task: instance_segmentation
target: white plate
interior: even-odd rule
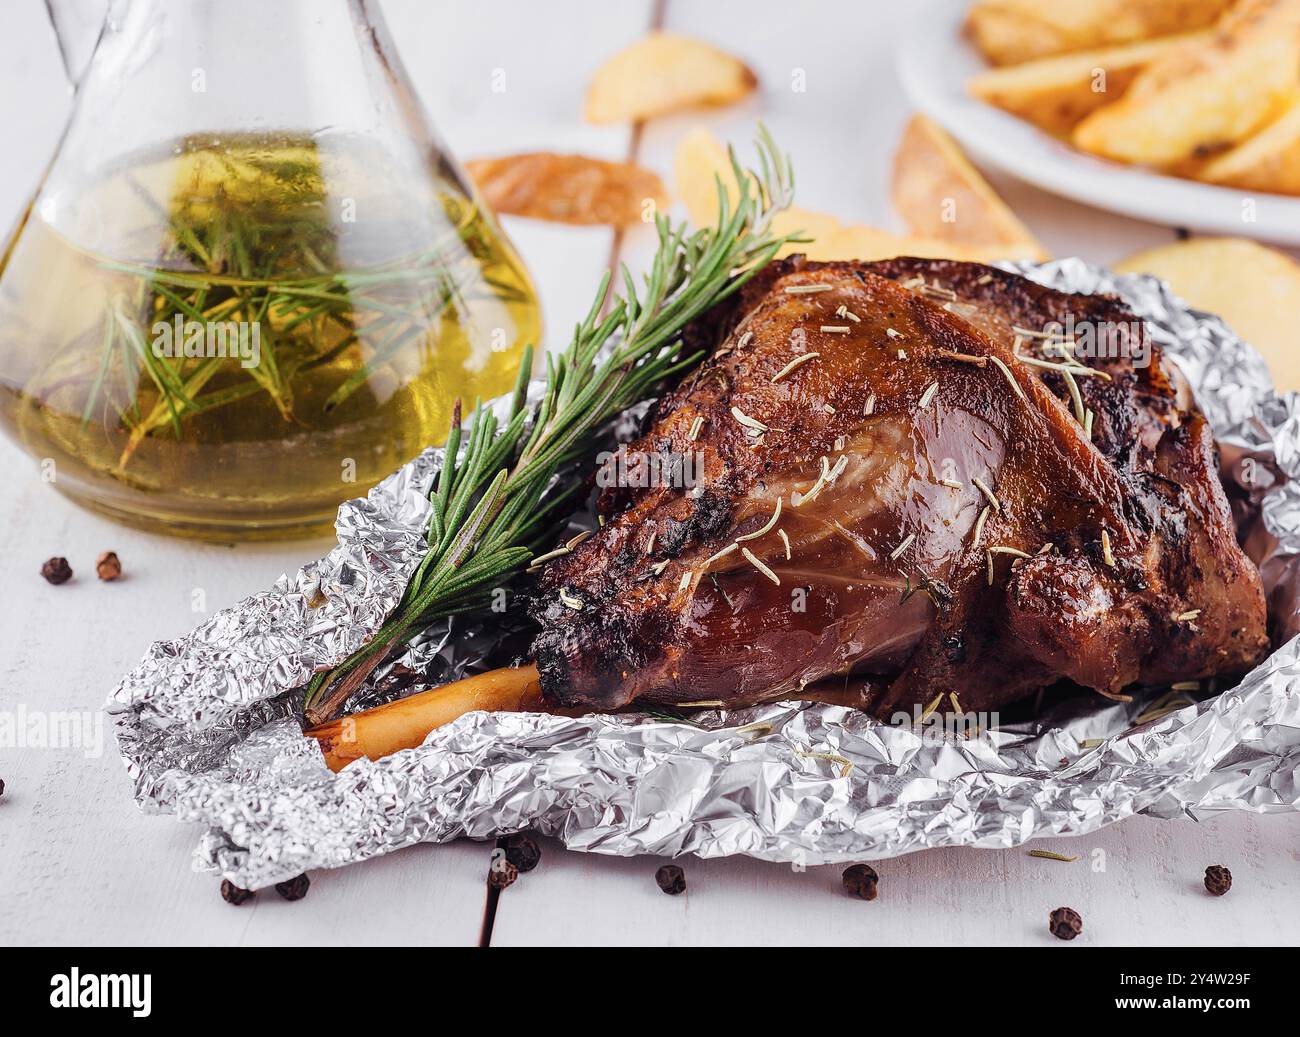
[[[956,0],[926,3],[908,26],[898,62],[900,78],[914,105],[950,132],[975,159],[1058,195],[1147,221],[1215,233],[1250,237],[1291,245],[1300,245],[1300,198],[1241,191],[1169,177],[1089,156],[1003,111],[976,100],[966,92],[966,81],[988,66],[960,30],[968,3]]]

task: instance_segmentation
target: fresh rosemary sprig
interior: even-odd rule
[[[699,361],[702,353],[682,356],[681,333],[688,323],[737,290],[772,259],[789,238],[773,235],[770,216],[791,204],[793,188],[792,170],[764,128],[758,140],[759,170],[747,174],[732,152],[731,160],[740,194],[734,207],[720,178],[717,225],[690,233],[657,215],[658,249],[640,291],[626,266],[620,270],[625,294],[609,299],[610,275],[603,277],[590,310],[563,353],[546,361],[546,387],[539,402],[529,406],[526,397],[532,354],[524,355],[511,408],[503,425],[489,408],[478,405],[463,437],[458,403],[446,449],[446,462],[430,495],[429,548],[393,614],[369,643],[334,670],[317,675],[306,690],[307,719],[316,724],[330,718],[381,661],[436,619],[480,607],[490,591],[520,572],[562,521],[578,481],[547,494],[557,474],[586,454],[592,435],[623,410],[659,391],[668,379]]]

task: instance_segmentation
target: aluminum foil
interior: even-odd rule
[[[1031,720],[964,739],[884,724],[838,705],[787,703],[692,717],[690,722],[635,715],[470,714],[431,734],[421,747],[330,773],[315,742],[301,735],[300,687],[368,639],[395,605],[423,550],[428,487],[441,462],[441,450],[429,450],[337,515],[338,546],[326,557],[216,616],[182,639],[155,644],[109,698],[122,754],[141,807],[207,826],[196,851],[196,866],[256,889],[311,869],[347,865],[411,844],[535,829],[577,849],[616,855],[743,855],[808,864],[880,858],[936,846],[1010,847],[1038,837],[1085,834],[1138,812],[1169,818],[1232,809],[1266,812],[1300,809],[1300,561],[1300,408],[1296,394],[1276,397],[1264,362],[1216,318],[1191,310],[1152,277],[1115,275],[1076,259],[1014,267],[1059,290],[1119,293],[1183,369],[1214,428],[1249,548],[1264,572],[1277,650],[1234,688],[1143,723],[1151,700],[1110,704],[1090,695],[1058,703]],[[373,702],[441,682],[499,657],[512,631],[497,615],[432,628],[397,664],[376,675],[358,702]]]

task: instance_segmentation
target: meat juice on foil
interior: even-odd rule
[[[1165,818],[1234,809],[1269,812],[1300,809],[1300,488],[1300,395],[1276,396],[1263,360],[1214,316],[1193,311],[1151,276],[1116,275],[1078,259],[1007,266],[1061,291],[1117,293],[1149,324],[1153,336],[1187,376],[1220,444],[1222,472],[1249,552],[1264,573],[1275,651],[1234,688],[1149,721],[1154,693],[1123,704],[1084,694],[1050,706],[1038,716],[962,738],[934,724],[892,726],[841,706],[800,702],[697,714],[688,721],[633,714],[562,717],[543,714],[473,713],[431,733],[421,747],[330,772],[315,741],[301,734],[301,687],[367,641],[398,601],[424,550],[427,492],[443,456],[432,448],[337,514],[338,545],[326,557],[213,617],[184,638],[155,644],[109,698],[121,752],[141,807],[205,825],[195,863],[245,888],[261,888],[314,868],[342,866],[412,844],[536,829],[576,849],[616,855],[740,855],[810,864],[881,858],[936,846],[1012,847],[1033,838],[1084,834],[1138,812]],[[348,708],[362,708],[509,659],[524,630],[508,612],[438,623],[368,682]]]

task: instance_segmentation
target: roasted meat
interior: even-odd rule
[[[658,460],[656,486],[611,486],[601,493],[602,529],[541,571],[534,613],[543,626],[533,646],[545,697],[554,705],[610,710],[634,703],[742,703],[804,695],[811,684],[852,679],[863,707],[884,718],[958,691],[963,711],[989,710],[1065,679],[1112,697],[1134,683],[1156,684],[1244,671],[1266,650],[1264,599],[1259,574],[1238,546],[1207,423],[1138,320],[1112,297],[1061,294],[1013,274],[975,264],[909,259],[875,263],[810,263],[797,257],[776,263],[690,330],[691,342],[712,351],[707,360],[659,404],[626,457]],[[1093,355],[1079,360],[1080,329],[1095,331]],[[694,480],[663,477],[685,470]]]

